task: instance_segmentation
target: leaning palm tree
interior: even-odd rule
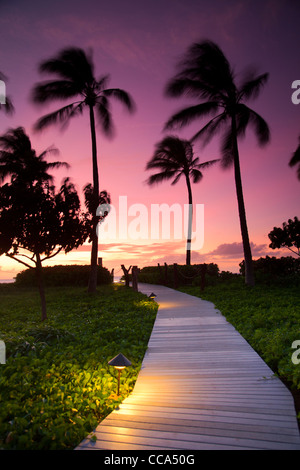
[[[160,171],[150,176],[147,181],[148,185],[152,185],[166,180],[173,179],[171,184],[175,185],[183,175],[186,182],[188,193],[189,210],[188,227],[186,255],[186,265],[191,265],[191,246],[192,224],[192,216],[193,202],[191,184],[191,178],[194,183],[198,183],[203,177],[201,170],[210,166],[219,160],[212,160],[201,164],[198,157],[194,158],[193,146],[189,141],[173,136],[166,136],[162,141],[158,143],[153,156],[146,166],[146,170],[158,169]]]
[[[30,139],[22,126],[14,129],[9,129],[4,135],[0,136],[0,184],[9,176],[13,182],[21,184],[30,189],[36,181],[40,183],[45,181],[52,182],[54,177],[48,173],[48,170],[63,167],[70,167],[66,162],[55,161],[50,163],[45,160],[45,157],[50,154],[58,154],[57,148],[49,148],[38,155],[32,147]]]
[[[300,181],[300,136],[299,138],[299,144],[292,156],[289,162],[289,165],[290,167],[295,166],[298,164],[297,172],[297,176]]]
[[[35,85],[32,96],[34,102],[43,103],[55,100],[68,100],[76,98],[78,99],[59,109],[40,118],[36,124],[36,129],[41,130],[52,124],[60,123],[65,124],[72,118],[81,114],[86,107],[89,113],[92,147],[93,181],[94,198],[97,202],[99,198],[99,182],[95,122],[95,110],[103,131],[107,135],[113,135],[113,126],[110,108],[110,98],[115,98],[124,104],[129,111],[133,111],[134,107],[133,101],[128,93],[118,88],[107,88],[109,76],[102,76],[97,80],[94,75],[94,67],[91,55],[79,48],[68,48],[63,50],[55,57],[40,63],[39,72],[53,74],[57,79],[49,80]],[[95,293],[97,282],[98,240],[96,228],[97,222],[97,217],[95,212],[94,217],[91,257],[91,271],[88,290]]]
[[[166,91],[167,96],[177,97],[185,95],[193,98],[199,102],[194,106],[190,106],[174,114],[167,122],[165,128],[169,129],[178,126],[184,126],[197,119],[202,119],[208,116],[213,116],[206,125],[199,130],[191,140],[202,139],[205,145],[219,132],[223,130],[223,137],[221,149],[222,155],[222,164],[224,168],[234,165],[234,172],[241,231],[245,261],[245,280],[247,285],[254,285],[254,279],[251,250],[248,232],[241,177],[238,144],[238,138],[243,137],[248,126],[252,125],[260,145],[266,144],[269,140],[270,135],[268,125],[262,117],[246,105],[245,101],[251,98],[256,98],[268,77],[268,73],[256,75],[253,70],[244,75],[239,87],[236,83],[236,76],[224,54],[216,44],[210,41],[204,41],[190,46],[184,59],[179,65],[179,70],[176,76],[167,84]]]

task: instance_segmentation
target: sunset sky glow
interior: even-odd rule
[[[167,134],[162,128],[172,113],[193,102],[183,99],[171,99],[164,96],[166,82],[175,74],[178,61],[193,42],[208,38],[220,46],[236,72],[237,78],[248,66],[256,66],[258,73],[269,72],[269,80],[258,98],[248,104],[268,122],[271,132],[271,142],[264,148],[259,148],[251,130],[239,144],[246,213],[253,257],[290,255],[288,250],[270,250],[268,235],[272,228],[299,214],[300,183],[296,176],[296,169],[287,165],[297,145],[300,132],[300,106],[292,103],[292,82],[300,78],[299,29],[300,3],[292,0],[184,0],[153,0],[149,2],[130,0],[84,0],[40,2],[31,0],[0,0],[1,70],[8,78],[6,90],[15,105],[15,114],[11,117],[1,113],[1,135],[9,128],[24,127],[38,153],[52,145],[60,150],[59,159],[72,165],[70,169],[54,170],[55,183],[58,187],[65,176],[70,177],[80,193],[85,185],[92,181],[91,145],[88,112],[72,120],[65,130],[54,126],[41,133],[34,133],[33,126],[39,117],[62,106],[63,101],[44,106],[32,105],[29,95],[34,84],[44,78],[38,72],[38,63],[53,56],[61,49],[70,46],[92,49],[96,77],[110,73],[109,87],[121,88],[130,93],[136,105],[136,112],[130,116],[117,102],[112,105],[115,134],[110,140],[99,131],[97,135],[100,188],[107,190],[117,211],[121,195],[126,197],[128,207],[141,203],[150,212],[151,204],[187,204],[187,190],[183,178],[175,187],[166,182],[154,187],[147,186],[145,182],[150,173],[145,171],[146,163],[153,155],[155,144]],[[202,247],[192,252],[192,263],[216,262],[222,270],[237,272],[243,255],[234,180],[233,168],[224,171],[218,165],[205,171],[203,180],[192,187],[195,204],[204,204],[204,242]],[[99,253],[105,266],[119,274],[120,264],[144,266],[165,263],[185,263],[185,240],[137,239],[118,237],[112,240],[99,241]],[[88,264],[90,260],[90,244],[66,255],[60,254],[48,264]],[[194,145],[194,152],[203,161],[218,158],[220,140],[217,136],[204,150],[199,142]],[[0,280],[11,279],[24,268],[3,255],[0,259]],[[202,121],[170,133],[188,139],[208,121]],[[128,223],[136,218],[131,214]]]

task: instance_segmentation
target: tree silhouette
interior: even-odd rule
[[[290,219],[282,224],[282,228],[278,227],[274,227],[272,231],[268,235],[271,242],[269,247],[273,249],[278,249],[283,247],[288,249],[299,256],[300,256],[300,222],[298,218],[294,216],[294,220]]]
[[[191,184],[191,178],[194,183],[198,183],[203,177],[201,170],[208,167],[217,162],[217,160],[209,161],[201,164],[198,157],[194,158],[193,148],[190,142],[174,136],[168,136],[156,145],[156,149],[152,158],[147,164],[146,170],[157,169],[161,170],[148,178],[147,183],[151,185],[162,182],[173,178],[172,185],[176,184],[183,175],[185,179],[188,191],[189,212],[188,227],[186,255],[186,264],[191,265],[191,245],[192,223],[192,216],[193,202]]]
[[[291,166],[292,167],[297,165],[298,164],[297,172],[297,176],[300,181],[300,136],[299,138],[299,144],[297,148],[293,154],[289,162],[289,166]]]
[[[92,56],[81,49],[73,47],[61,50],[57,56],[42,62],[39,68],[40,72],[55,75],[56,79],[39,83],[33,88],[32,97],[34,102],[43,103],[56,100],[68,100],[77,98],[78,100],[40,118],[36,124],[36,129],[41,130],[52,124],[60,123],[65,124],[72,118],[82,113],[86,107],[89,113],[92,147],[93,181],[94,198],[96,202],[99,197],[99,181],[95,121],[95,111],[103,132],[109,137],[113,132],[113,125],[110,107],[110,99],[114,98],[121,102],[129,111],[133,111],[134,107],[133,101],[128,93],[118,88],[106,88],[109,80],[109,75],[102,76],[98,79],[95,78]],[[96,291],[97,282],[98,240],[96,228],[97,224],[97,217],[95,212],[94,217],[91,256],[91,271],[88,289],[90,293]]]
[[[58,154],[57,148],[48,148],[39,155],[37,155],[35,150],[32,148],[30,139],[22,126],[14,129],[9,129],[5,134],[0,137],[0,184],[8,177],[13,181],[27,185],[30,188],[35,181],[44,181],[53,182],[53,176],[48,173],[48,170],[63,167],[70,167],[66,162],[57,161],[49,163],[44,158],[50,154]]]
[[[85,219],[81,212],[79,198],[74,186],[67,178],[56,194],[54,186],[50,186],[48,182],[35,182],[29,189],[18,181],[7,183],[0,188],[0,255],[4,254],[25,266],[35,270],[41,302],[42,316],[42,321],[47,320],[46,302],[43,278],[42,263],[57,255],[62,250],[68,252],[84,243],[87,237]]]
[[[99,197],[97,201],[95,201],[94,196],[93,186],[89,182],[83,189],[85,200],[85,204],[87,211],[85,215],[86,222],[86,226],[89,236],[89,243],[92,239],[94,229],[93,225],[94,219],[94,213],[96,212],[97,221],[97,225],[102,223],[109,213],[110,211],[111,198],[109,193],[106,191],[100,191]]]
[[[167,96],[177,97],[186,95],[197,100],[198,104],[184,109],[174,114],[167,122],[165,128],[169,129],[178,126],[184,126],[197,119],[202,119],[208,116],[213,116],[206,125],[199,130],[191,140],[202,139],[205,145],[219,132],[223,132],[221,150],[222,158],[221,162],[223,169],[233,165],[239,214],[245,261],[245,280],[248,285],[254,285],[254,278],[251,251],[247,226],[240,167],[238,144],[238,138],[245,136],[246,128],[250,125],[254,130],[260,145],[266,144],[269,140],[269,129],[267,124],[261,116],[244,104],[246,100],[257,97],[261,89],[267,80],[268,74],[257,75],[249,70],[244,76],[239,86],[236,85],[235,74],[221,49],[214,43],[210,41],[204,41],[192,45],[188,50],[186,56],[180,63],[177,75],[167,84],[166,91]]]
[[[37,155],[31,144],[30,139],[22,127],[9,130],[0,137],[0,188],[0,255],[5,254],[25,266],[35,269],[41,300],[43,320],[47,318],[45,297],[42,272],[42,262],[56,255],[63,249],[67,252],[83,243],[87,237],[87,226],[85,222],[85,217],[81,215],[79,198],[74,186],[66,178],[57,195],[54,186],[49,185],[53,180],[53,176],[48,173],[49,169],[70,166],[66,163],[58,161],[49,163],[44,158],[50,153],[58,153],[57,149],[50,148]],[[29,250],[31,255],[26,254]]]

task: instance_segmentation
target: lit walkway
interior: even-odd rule
[[[87,438],[78,446],[77,450],[92,449],[125,450],[176,450],[269,449],[300,450],[300,439],[293,399],[289,391],[251,347],[214,307],[212,303],[165,287],[141,284],[138,289],[145,294],[156,293],[159,309],[142,367],[134,389],[130,396],[97,427],[95,434],[98,439],[94,442]]]

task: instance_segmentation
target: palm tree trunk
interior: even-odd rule
[[[192,193],[191,186],[190,182],[189,175],[186,175],[186,180],[188,191],[189,208],[188,219],[188,232],[187,237],[186,258],[186,265],[191,265],[191,247],[192,227],[193,210]]]
[[[232,120],[232,130],[234,162],[234,169],[236,189],[237,198],[241,232],[243,245],[244,254],[245,262],[245,283],[250,286],[254,286],[254,276],[251,250],[248,232],[245,209],[241,177],[239,157],[238,146],[237,141],[236,124],[235,115],[233,115]]]
[[[90,112],[90,124],[92,144],[92,151],[93,173],[93,187],[95,206],[95,211],[93,215],[92,222],[92,242],[91,257],[90,274],[88,288],[88,293],[95,293],[97,288],[98,250],[97,222],[96,212],[99,196],[99,183],[98,168],[97,155],[96,138],[95,125],[94,110],[91,104],[89,108]]]
[[[41,320],[44,321],[47,319],[46,304],[45,293],[43,279],[42,266],[41,262],[40,255],[39,253],[36,253],[36,275],[39,292],[41,301],[41,310],[42,308]]]

